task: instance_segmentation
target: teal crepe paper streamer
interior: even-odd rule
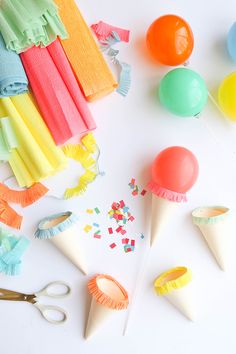
[[[52,215],[43,219],[38,225],[38,227],[35,233],[35,237],[41,239],[48,239],[59,234],[74,225],[78,220],[78,216],[72,212],[68,211],[69,212],[65,212],[57,214]],[[54,220],[65,216],[67,218],[58,224],[49,228],[47,228],[47,223]]]
[[[0,228],[0,272],[4,273],[7,275],[16,275],[20,274],[22,264],[21,259],[23,255],[29,246],[29,240],[23,236],[17,237],[11,234],[6,230]]]
[[[120,75],[119,84],[116,90],[118,93],[125,97],[128,93],[131,86],[131,66],[128,64],[123,62],[119,62],[120,68],[121,66],[121,71]]]
[[[7,50],[5,43],[0,32],[0,97],[6,97],[13,96],[24,93],[28,91],[28,81],[19,55],[12,51]]]
[[[192,213],[192,218],[193,224],[197,225],[201,225],[214,224],[223,220],[229,217],[232,217],[232,213],[233,214],[231,210],[225,207],[221,206],[214,206],[212,207],[200,207],[195,209]],[[196,215],[197,213],[203,211],[201,210],[206,210],[208,209],[217,209],[222,210],[223,213],[222,214],[210,217],[198,216]]]

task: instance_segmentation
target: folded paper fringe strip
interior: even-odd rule
[[[208,207],[200,207],[195,209],[192,213],[192,220],[195,225],[203,225],[214,224],[218,222],[222,221],[229,217],[233,217],[232,212],[229,208],[221,206],[210,206]],[[206,214],[212,210],[215,211],[213,210],[219,211],[219,214],[217,215],[210,216],[206,216]]]
[[[111,71],[97,45],[90,29],[83,18],[74,0],[55,0],[55,2],[59,8],[59,13],[64,24],[68,32],[69,38],[61,42],[69,61],[85,96],[88,101],[92,101],[100,98],[114,91],[117,86],[117,83]]]
[[[174,290],[179,289],[185,286],[191,282],[192,278],[192,274],[190,270],[188,268],[184,267],[178,267],[171,269],[163,273],[155,280],[154,285],[155,290],[158,295],[163,295],[171,292]]]
[[[91,26],[101,45],[101,50],[107,54],[110,58],[112,62],[118,66],[120,71],[119,84],[116,90],[118,93],[125,97],[128,93],[131,85],[131,67],[129,64],[119,61],[117,58],[119,51],[114,49],[113,46],[122,41],[122,38],[125,38],[127,43],[129,39],[129,31],[118,28],[116,28],[105,23],[100,21],[98,25],[93,25]]]
[[[60,170],[66,167],[67,163],[66,157],[61,149],[56,146],[49,132],[36,107],[33,98],[30,94],[23,94],[13,97],[0,99],[0,120],[5,117],[9,117],[12,126],[18,142],[17,148],[13,149],[9,159],[9,163],[20,187],[29,187],[38,182],[54,174]]]
[[[21,58],[32,88],[44,120],[53,137],[56,144],[59,145],[63,144],[72,137],[84,134],[96,128],[96,125],[89,110],[87,103],[83,95],[59,40],[57,39],[46,48],[41,48],[33,47],[24,53],[21,54]],[[86,75],[90,75],[87,71]]]
[[[91,132],[81,139],[81,144],[73,145],[72,144],[63,146],[63,151],[67,157],[79,162],[85,170],[84,174],[79,177],[78,186],[71,188],[67,188],[64,195],[64,198],[67,199],[83,194],[87,189],[88,184],[94,181],[99,173],[98,164],[99,153],[100,154],[98,147]],[[97,158],[93,158],[95,153],[97,153]]]
[[[88,283],[88,286],[89,292],[95,299],[98,303],[111,309],[118,310],[120,310],[127,309],[129,302],[128,294],[121,284],[117,282],[114,278],[108,275],[102,274],[94,276]],[[103,291],[100,289],[98,283],[99,279],[106,279],[112,282],[119,288],[123,295],[123,299],[122,300],[118,300],[114,299],[108,295]]]
[[[6,49],[5,42],[0,32],[0,97],[4,97],[13,96],[19,94],[24,93],[28,91],[28,81],[22,64],[19,56],[15,53]]]
[[[18,53],[25,51],[35,45],[36,46],[46,47],[55,40],[58,36],[63,39],[67,38],[67,33],[61,20],[58,14],[58,11],[56,6],[52,0],[42,0],[38,1],[26,0],[1,0],[0,13],[0,29],[8,50],[12,50]]]
[[[37,183],[29,188],[21,191],[19,190],[13,190],[9,188],[2,183],[0,183],[0,222],[1,222],[13,228],[20,229],[22,222],[23,217],[13,210],[7,203],[12,203],[19,204],[23,207],[26,207],[32,204],[45,195],[49,191],[46,187],[40,183]]]
[[[181,193],[172,191],[158,185],[155,182],[151,181],[150,181],[147,186],[147,189],[151,191],[152,193],[161,198],[166,199],[172,202],[187,202],[187,198],[185,193]]]
[[[0,119],[0,161],[4,162],[9,161],[9,160],[12,150],[18,147],[18,141],[10,120],[8,117],[5,117]]]
[[[69,228],[73,226],[78,222],[78,216],[72,212],[68,211],[63,213],[52,215],[43,219],[38,225],[38,227],[35,233],[35,237],[41,239],[48,239],[53,237],[65,231]],[[45,226],[48,224],[52,221],[61,218],[61,222],[56,224],[55,226],[47,227]]]
[[[21,259],[23,255],[29,246],[29,240],[23,236],[19,237],[15,236],[11,234],[6,230],[0,228],[0,272],[9,275],[16,275],[20,274],[22,262]]]

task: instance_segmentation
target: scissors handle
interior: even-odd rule
[[[71,293],[71,289],[69,285],[66,283],[62,281],[56,281],[50,283],[46,286],[40,291],[36,293],[35,294],[36,297],[45,296],[53,298],[63,298],[67,296]],[[63,288],[63,289],[58,291],[56,288],[58,287]]]
[[[46,305],[41,304],[37,302],[35,302],[34,305],[38,309],[45,320],[52,324],[63,324],[67,319],[67,315],[66,311],[61,308],[56,306]],[[61,318],[62,319],[54,319],[54,318],[50,316],[50,312],[59,314]]]

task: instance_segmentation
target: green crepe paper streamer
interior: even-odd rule
[[[13,129],[11,125],[10,119],[8,117],[0,118],[0,161],[8,161],[12,152],[10,151],[18,146],[17,138]]]

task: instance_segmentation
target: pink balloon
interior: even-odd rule
[[[152,168],[152,181],[160,187],[179,193],[186,193],[193,186],[197,179],[199,170],[198,162],[196,158],[192,152],[185,148],[177,146],[173,146],[166,149],[160,152],[157,156],[153,163]]]

